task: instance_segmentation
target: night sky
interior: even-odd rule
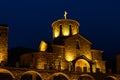
[[[79,21],[81,25],[80,28],[80,34],[86,38],[93,43],[92,48],[101,49],[99,50],[104,50],[104,55],[108,56],[112,56],[119,52],[120,52],[120,7],[119,2],[118,2],[115,0],[0,0],[0,24],[8,24],[9,26],[9,49],[14,47],[21,46],[29,48],[37,49],[41,40],[45,40],[50,41],[52,40],[51,23],[56,20],[63,18],[64,11],[67,11],[68,13],[67,17],[71,19],[73,19]]]

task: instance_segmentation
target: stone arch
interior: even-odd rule
[[[84,59],[78,59],[75,64],[75,71],[86,72],[90,72],[90,66],[89,62]]]
[[[12,72],[6,69],[0,68],[0,73],[6,73],[10,74],[13,79],[15,79],[15,77]]]
[[[71,79],[68,77],[69,76],[64,73],[60,72],[57,73],[55,73],[48,77],[47,80],[51,79],[52,77],[62,75],[69,80]]]
[[[87,63],[87,65],[89,65],[89,71],[87,71],[87,72],[92,72],[92,64],[95,64],[92,61],[85,56],[84,55],[82,55],[78,57],[75,60],[72,61],[73,64],[73,70],[76,71],[75,69],[76,68],[76,62],[81,59],[81,60],[84,60],[85,63]],[[84,70],[85,70],[85,67],[84,67]],[[83,65],[82,65],[83,66]],[[86,72],[86,71],[85,72]]]
[[[94,77],[88,74],[83,74],[79,76],[78,79],[79,80],[80,77],[88,77],[93,80],[95,80]]]
[[[114,76],[108,76],[103,79],[105,80],[109,80],[109,78],[112,80],[119,80]]]
[[[27,71],[23,73],[21,77],[21,79],[23,75],[28,74],[32,74],[30,75],[35,74],[36,74],[43,80],[43,78],[41,74],[35,71]]]

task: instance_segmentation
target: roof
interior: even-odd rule
[[[57,19],[59,20],[55,21],[52,23],[52,27],[57,24],[57,25],[63,23],[67,22],[77,24],[75,25],[80,26],[80,23],[78,21],[71,19]]]
[[[105,51],[101,50],[91,49],[91,52],[98,52],[103,53]]]
[[[76,34],[69,37],[72,37],[77,36],[81,38],[90,44],[92,44],[92,43],[81,35],[80,34]]]
[[[71,38],[75,38],[77,35],[78,37],[77,38],[81,38],[87,42],[87,43],[92,44],[91,42],[78,33],[79,34],[77,34],[70,36],[63,36],[55,38],[53,42],[54,42],[54,44],[60,45],[64,45],[64,40],[70,39]]]

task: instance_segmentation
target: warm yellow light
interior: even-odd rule
[[[92,58],[90,51],[86,48],[84,48],[85,53],[84,51],[83,55],[85,56],[89,59],[91,60]]]
[[[78,32],[77,28],[73,28],[75,29],[72,29],[72,34],[74,35],[78,33],[77,30]]]
[[[69,36],[70,32],[69,27],[68,25],[63,25],[62,30],[63,36]]]
[[[65,62],[61,61],[61,70],[64,70],[69,67],[67,65]]]
[[[37,64],[36,68],[39,69],[44,69],[44,65],[42,64]]]
[[[0,54],[0,64],[3,60],[4,62],[5,57],[2,56],[4,56],[1,52]]]
[[[45,51],[47,48],[47,43],[46,43],[43,41],[41,41],[39,49],[41,51]]]
[[[83,73],[84,69],[85,68],[86,68],[88,73],[89,71],[90,73],[90,67],[89,63],[85,60],[84,59],[80,59],[75,63],[76,71],[80,71],[77,69],[80,69]]]
[[[73,59],[73,57],[68,55],[67,57],[66,55],[66,60],[68,61],[72,61]]]
[[[93,64],[92,66],[92,70],[95,74],[96,70],[96,64]]]
[[[36,68],[39,69],[44,69],[45,68],[45,64],[46,64],[45,58],[43,58],[37,57],[36,60]]]
[[[67,61],[73,61],[75,59],[75,55],[74,54],[70,52],[66,52],[65,57]]]
[[[59,27],[53,27],[53,32],[54,38],[58,37],[60,34],[60,32]]]
[[[15,77],[12,72],[8,71],[10,70],[0,68],[0,73],[7,73],[11,75],[13,79],[14,77],[15,79]]]
[[[69,34],[69,30],[68,32],[67,30],[63,32],[64,37],[65,36],[68,36]]]
[[[54,36],[55,38],[59,36],[59,31],[55,30]]]

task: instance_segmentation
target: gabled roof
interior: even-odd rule
[[[87,42],[87,43],[92,44],[92,43],[81,35],[80,34],[77,34],[73,35],[67,38],[67,39],[72,38],[76,38],[77,39],[81,38]]]

